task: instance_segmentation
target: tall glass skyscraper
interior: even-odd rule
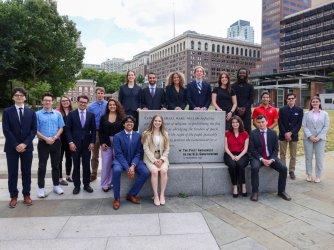
[[[252,43],[254,43],[254,30],[252,26],[250,26],[250,22],[248,21],[242,20],[238,20],[238,21],[234,23],[228,28],[227,35],[228,38],[240,40]]]

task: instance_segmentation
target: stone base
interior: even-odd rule
[[[166,196],[176,196],[180,194],[186,194],[190,196],[207,196],[227,194],[232,193],[232,186],[227,166],[223,163],[203,163],[199,164],[171,164],[168,171],[168,182],[166,192]],[[261,167],[259,173],[259,192],[277,192],[278,180],[278,172],[270,168]],[[121,182],[121,195],[123,198],[133,185],[134,181],[128,179],[126,173],[123,171]],[[150,179],[148,179],[138,196],[148,197],[153,195]],[[251,193],[251,170],[249,165],[246,169],[246,181],[248,193]]]

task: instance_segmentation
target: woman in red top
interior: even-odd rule
[[[245,181],[245,167],[248,165],[249,159],[247,152],[248,151],[249,137],[248,133],[244,129],[243,122],[239,116],[234,116],[231,118],[232,128],[225,133],[225,150],[224,159],[225,163],[228,167],[231,180],[233,187],[233,197],[236,198],[238,197],[238,181],[242,186],[242,196],[246,197],[247,193]]]

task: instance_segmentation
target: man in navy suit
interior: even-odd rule
[[[205,75],[205,71],[203,67],[201,66],[197,66],[194,68],[194,72],[195,80],[191,82],[188,84],[186,93],[187,95],[187,99],[189,106],[189,110],[208,110],[211,103],[211,87],[207,82],[203,81],[203,79]]]
[[[78,105],[78,109],[74,110],[69,113],[66,128],[67,140],[69,143],[70,150],[72,151],[73,167],[74,165],[72,177],[74,185],[73,195],[79,194],[80,190],[81,181],[80,180],[80,159],[82,159],[83,175],[83,180],[84,190],[90,193],[94,192],[90,185],[90,165],[91,151],[93,150],[96,138],[96,128],[95,117],[94,113],[87,111],[87,106],[90,99],[85,95],[80,95],[77,99]]]
[[[18,177],[18,172],[19,158],[21,162],[22,184],[23,188],[22,192],[24,197],[24,204],[28,206],[32,205],[32,201],[30,197],[31,183],[31,168],[33,156],[33,143],[32,143],[37,131],[36,115],[34,111],[24,106],[24,103],[26,99],[26,91],[22,88],[14,88],[12,92],[12,98],[16,104],[4,110],[3,115],[2,123],[5,140],[4,152],[6,153],[8,172],[8,186],[11,199],[9,203],[9,207],[13,208],[17,205],[18,191],[17,187]]]
[[[294,173],[295,169],[297,152],[298,134],[299,130],[301,129],[303,117],[303,110],[299,107],[295,105],[296,97],[294,93],[288,93],[286,97],[287,105],[279,109],[279,118],[278,122],[279,128],[279,139],[280,155],[280,159],[286,166],[286,157],[287,145],[289,145],[290,153],[289,174],[291,179],[293,180],[296,178]]]
[[[156,86],[157,79],[156,78],[156,74],[154,73],[149,73],[148,76],[149,86],[142,90],[141,95],[142,95],[141,100],[141,106],[143,110],[166,110],[165,105],[165,94],[163,89]]]
[[[149,171],[143,161],[141,160],[143,152],[141,141],[141,135],[133,130],[135,122],[135,118],[131,115],[127,115],[122,122],[125,129],[114,136],[114,143],[115,159],[113,162],[113,180],[114,196],[113,207],[116,211],[120,206],[120,184],[121,174],[123,170],[127,171],[128,179],[134,179],[136,172],[139,176],[135,182],[133,186],[126,196],[127,200],[136,204],[140,204],[140,199],[137,195],[140,191],[145,182],[150,175]]]
[[[250,135],[249,146],[249,150],[252,156],[251,163],[251,174],[252,190],[252,194],[250,199],[253,201],[258,201],[259,172],[260,166],[269,167],[274,169],[279,172],[278,189],[277,195],[286,200],[291,200],[291,197],[285,192],[287,173],[287,167],[281,163],[278,157],[278,140],[277,135],[275,131],[267,127],[268,120],[265,115],[259,115],[257,118],[257,129],[253,130]]]

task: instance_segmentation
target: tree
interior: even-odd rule
[[[50,90],[55,96],[59,96],[69,89],[74,86],[75,76],[82,67],[82,62],[84,55],[84,48],[77,48],[76,44],[80,34],[76,29],[74,21],[69,20],[67,16],[60,16],[57,11],[56,6],[52,1],[34,0],[11,0],[13,1],[0,2],[0,30],[1,34],[0,43],[0,77],[1,85],[5,84],[8,90],[10,87],[10,81],[17,80],[24,82],[24,87],[29,90],[33,90],[42,82],[51,86]]]
[[[145,79],[143,75],[139,74],[137,77],[137,82],[141,84],[145,82]]]

